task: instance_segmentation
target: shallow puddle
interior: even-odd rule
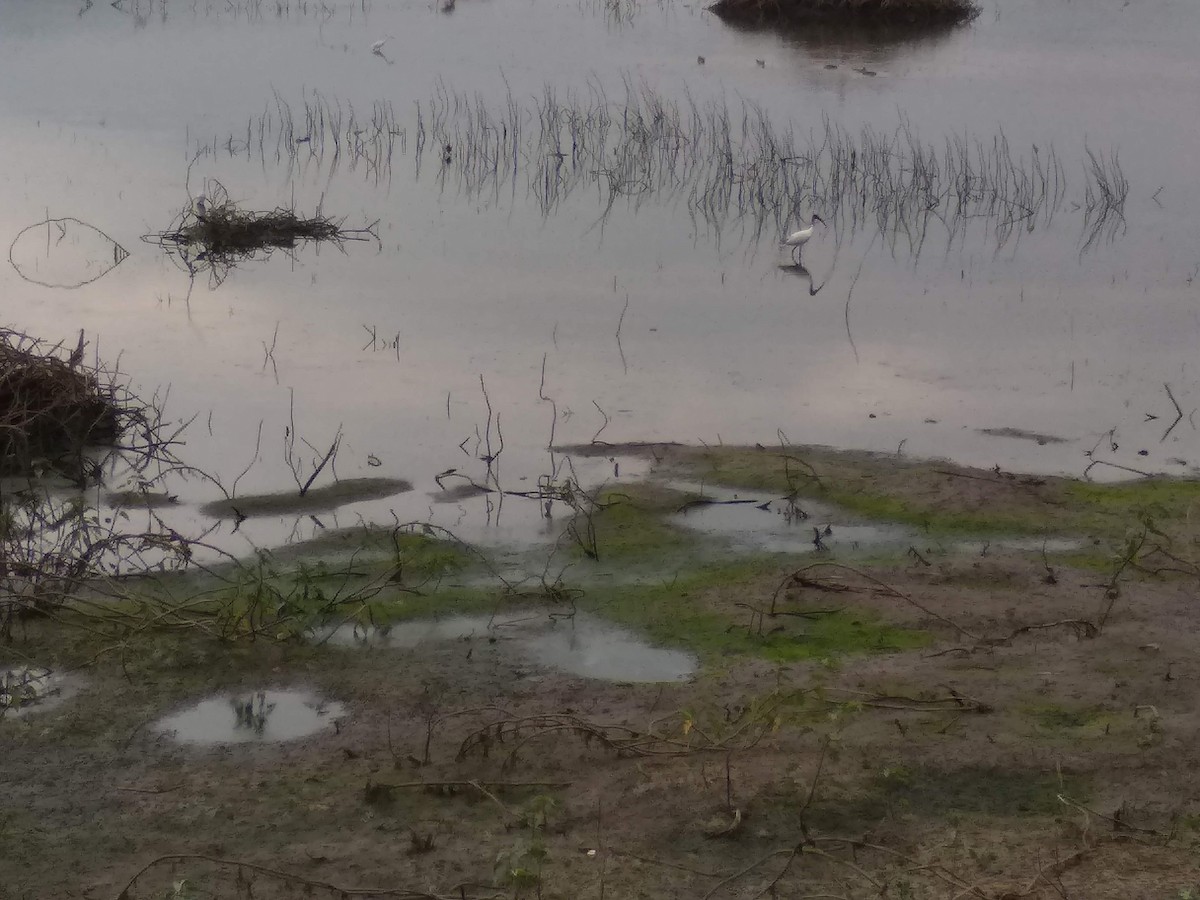
[[[0,718],[23,715],[35,711],[42,711],[60,703],[73,692],[74,687],[68,676],[40,666],[17,666],[9,668],[0,668]]]
[[[915,533],[901,526],[885,524],[846,524],[844,512],[804,499],[795,504],[768,497],[740,497],[733,492],[705,488],[706,496],[714,502],[691,503],[670,518],[671,522],[682,527],[721,539],[733,550],[753,552],[803,553],[830,550],[852,551],[909,542]],[[672,485],[688,491],[692,486]]]
[[[1004,538],[993,540],[962,541],[954,544],[952,548],[955,552],[973,555],[985,555],[992,550],[1007,550],[1023,552],[1033,552],[1040,551],[1050,554],[1070,553],[1084,548],[1088,542],[1081,539],[1060,537],[1048,538],[1030,537],[1028,538]]]
[[[581,613],[568,617],[554,617],[531,611],[491,616],[485,614],[410,621],[380,628],[344,625],[327,633],[325,639],[339,646],[409,648],[441,641],[479,639],[494,642],[503,641],[529,662],[573,675],[615,682],[670,682],[687,680],[696,670],[696,658],[685,651],[654,646],[633,632],[598,618]]]
[[[335,726],[335,721],[346,715],[345,707],[337,702],[322,700],[309,692],[293,690],[267,690],[214,696],[162,719],[153,726],[154,730],[169,735],[179,742],[195,744],[216,744],[287,741],[304,737]]]
[[[732,492],[705,488],[714,502],[691,504],[670,518],[675,524],[721,539],[733,550],[747,552],[809,553],[821,550],[851,552],[912,544],[920,536],[916,530],[893,524],[845,524],[845,513],[826,505],[804,500],[794,507],[781,500],[741,500]],[[1053,554],[1073,552],[1085,546],[1083,540],[1067,537],[1035,537],[1014,537],[957,541],[949,547],[953,552],[971,555],[985,555],[990,551],[1042,552]]]

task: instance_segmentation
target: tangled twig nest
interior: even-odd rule
[[[0,475],[31,474],[43,469],[78,472],[86,447],[113,445],[124,428],[127,412],[118,398],[111,376],[83,362],[84,343],[82,331],[76,348],[68,352],[62,343],[51,345],[29,335],[9,329],[0,329]]]

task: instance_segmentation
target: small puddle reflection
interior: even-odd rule
[[[671,517],[671,523],[691,530],[723,538],[734,550],[798,553],[814,552],[820,549],[854,550],[910,541],[914,532],[899,525],[881,524],[844,524],[839,520],[843,514],[827,506],[804,499],[793,509],[783,500],[763,497],[747,500],[730,491],[715,491],[710,487],[703,492],[711,502],[700,505],[691,504]],[[694,492],[697,486],[672,484],[674,488]]]
[[[953,545],[953,551],[974,555],[984,555],[990,550],[1006,550],[1024,552],[1044,551],[1049,554],[1057,554],[1074,552],[1083,549],[1086,545],[1084,540],[1072,538],[1047,538],[1031,537],[1029,538],[1000,538],[993,540],[976,540],[959,542]]]
[[[67,676],[44,667],[34,666],[17,666],[9,668],[0,668],[0,718],[20,716],[36,710],[43,710],[59,704],[75,690]]]
[[[303,737],[332,726],[336,720],[346,715],[346,710],[341,703],[322,700],[305,691],[285,690],[262,691],[219,695],[202,701],[179,712],[159,720],[152,729],[168,735],[182,743],[209,744],[286,741]]]
[[[321,637],[336,645],[358,647],[413,648],[426,643],[475,638],[507,642],[530,662],[573,675],[616,682],[668,682],[685,681],[695,672],[697,661],[693,655],[684,651],[654,646],[631,631],[598,618],[579,613],[569,617],[552,617],[536,612],[520,612],[493,616],[487,614],[408,621],[385,627],[366,627],[347,624],[325,632]]]

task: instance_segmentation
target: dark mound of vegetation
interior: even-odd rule
[[[61,343],[51,346],[18,331],[0,328],[0,475],[30,474],[47,469],[78,471],[84,447],[112,445],[122,431],[124,411],[116,396],[110,379],[102,372],[83,363],[83,333],[76,348],[68,353]]]
[[[956,32],[961,23],[954,20],[897,20],[868,17],[848,19],[780,15],[776,16],[766,12],[725,16],[724,21],[728,27],[751,33],[767,31],[784,36],[788,43],[811,51],[834,55],[843,54],[855,56],[869,51],[873,62],[886,64],[892,50],[935,43]]]
[[[739,22],[768,21],[788,22],[809,21],[852,24],[938,25],[959,24],[969,21],[978,14],[979,8],[972,0],[718,0],[710,9],[721,18]]]
[[[230,199],[225,188],[214,180],[209,183],[211,194],[202,194],[189,203],[165,231],[143,236],[143,240],[154,243],[170,251],[191,275],[206,270],[214,287],[220,284],[232,268],[246,260],[269,257],[276,250],[290,251],[307,242],[333,242],[339,246],[346,240],[377,240],[373,225],[363,229],[344,229],[331,219],[319,215],[309,218],[300,217],[294,210],[280,207],[268,212],[242,210]]]
[[[339,227],[324,217],[301,218],[291,210],[279,208],[269,212],[250,212],[239,210],[231,202],[221,206],[211,207],[203,214],[195,214],[185,221],[172,237],[177,242],[204,247],[210,255],[243,255],[266,249],[292,249],[301,241],[331,240],[339,236]]]

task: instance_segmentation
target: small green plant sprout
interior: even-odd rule
[[[549,853],[539,833],[531,837],[520,839],[509,848],[500,852],[496,860],[496,873],[498,882],[512,889],[514,900],[530,897],[540,897],[543,880],[543,868]]]
[[[547,827],[550,815],[558,809],[559,803],[556,798],[548,794],[539,794],[531,799],[526,805],[521,816],[521,823],[533,832],[539,833]]]
[[[540,898],[543,881],[543,870],[549,854],[542,836],[551,816],[559,807],[558,801],[550,794],[539,794],[528,801],[518,818],[519,824],[527,829],[527,833],[510,847],[499,852],[496,859],[496,881],[512,889],[514,900],[531,896]]]

